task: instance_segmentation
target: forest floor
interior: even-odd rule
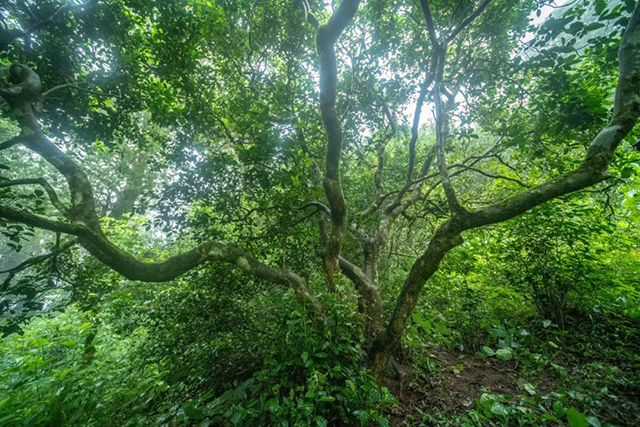
[[[397,398],[399,403],[393,412],[390,426],[402,426],[404,421],[420,418],[418,411],[436,411],[445,415],[460,413],[475,407],[475,399],[480,398],[483,393],[488,393],[512,396],[521,395],[524,390],[518,385],[518,370],[514,361],[503,361],[496,359],[482,359],[478,356],[465,354],[453,349],[434,348],[430,351],[426,372],[416,371],[412,372],[407,368],[395,379],[388,380],[386,385]],[[541,384],[538,388],[539,392],[552,391],[554,381],[550,375],[541,379]]]
[[[385,384],[398,400],[399,404],[392,408],[389,420],[392,427],[446,425],[458,416],[480,409],[482,396],[496,397],[503,400],[492,400],[489,407],[497,401],[509,405],[527,405],[523,403],[529,400],[538,399],[553,401],[567,389],[563,379],[554,370],[551,366],[536,370],[534,376],[516,359],[506,361],[495,358],[482,358],[476,355],[463,353],[455,349],[439,347],[433,347],[427,351],[418,370],[402,366],[396,369],[399,373]],[[635,389],[627,389],[623,387],[612,390],[609,396],[599,396],[599,400],[606,402],[607,411],[624,412],[629,415],[629,409],[640,405],[640,396]],[[569,357],[563,361],[579,369],[582,361]],[[634,423],[640,420],[634,417],[633,421],[627,418],[628,423],[620,424],[616,422],[609,425],[640,425]],[[501,422],[496,419],[497,425],[510,425],[508,417]],[[610,414],[602,413],[604,419],[610,418]],[[619,417],[611,414],[614,419]],[[624,410],[618,406],[625,406]],[[546,419],[544,425],[550,420]]]

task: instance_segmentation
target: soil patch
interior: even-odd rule
[[[515,397],[527,392],[518,384],[519,375],[514,362],[490,358],[484,360],[474,355],[464,354],[452,349],[434,348],[427,352],[427,359],[423,359],[420,365],[424,368],[410,373],[409,369],[402,369],[400,375],[385,384],[399,400],[399,407],[395,408],[391,418],[391,426],[401,426],[403,421],[410,415],[414,415],[415,419],[420,419],[417,409],[426,412],[439,412],[449,415],[475,408],[475,400],[484,393],[499,394]],[[544,376],[539,384],[535,384],[539,393],[551,391],[553,383],[550,377]]]

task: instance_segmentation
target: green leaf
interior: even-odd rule
[[[496,352],[497,357],[502,360],[508,360],[512,359],[513,355],[511,349],[507,348],[501,348],[503,349],[498,349]]]
[[[600,422],[597,418],[593,416],[590,416],[586,418],[586,419],[589,425],[593,427],[601,427],[601,423]]]
[[[600,15],[604,10],[607,6],[607,1],[605,0],[597,0],[595,3],[595,13],[598,15]]]
[[[529,383],[525,383],[524,385],[523,383],[523,388],[532,396],[536,394],[536,387]]]
[[[585,27],[585,32],[588,32],[593,31],[597,29],[605,27],[605,24],[596,22],[590,24]]]
[[[482,349],[483,352],[488,356],[492,356],[496,354],[494,351],[494,350],[487,346],[483,346]]]
[[[193,401],[183,407],[183,410],[186,417],[192,419],[204,419],[206,415],[204,413],[201,409],[195,407],[195,405]]]
[[[560,419],[561,418],[565,415],[565,410],[563,405],[561,401],[557,401],[553,404],[553,408],[556,418]]]
[[[567,414],[567,420],[570,426],[571,427],[590,427],[584,415],[572,407],[568,409]]]
[[[492,405],[490,410],[492,414],[503,417],[506,417],[508,414],[507,408],[503,405],[497,402]]]

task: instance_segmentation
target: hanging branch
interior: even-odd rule
[[[14,267],[0,272],[0,274],[8,274],[8,276],[0,286],[0,292],[5,292],[8,288],[15,275],[24,270],[52,258],[56,257],[69,249],[78,243],[78,240],[73,240],[49,253],[33,257],[26,260]]]
[[[60,201],[55,191],[51,185],[43,178],[37,178],[33,179],[22,179],[0,182],[0,188],[4,188],[13,186],[24,185],[41,185],[48,195],[51,202],[56,209],[66,216],[68,212],[69,208],[62,203]]]

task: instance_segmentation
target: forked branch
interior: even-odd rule
[[[102,230],[96,210],[92,187],[84,171],[78,164],[47,137],[42,130],[33,110],[33,102],[38,97],[41,85],[39,76],[25,65],[15,64],[10,67],[11,80],[15,83],[13,87],[0,89],[0,94],[11,107],[22,130],[20,142],[41,156],[58,170],[65,178],[70,192],[72,205],[67,211],[68,222],[56,221],[6,206],[0,206],[0,218],[78,237],[81,245],[100,261],[129,279],[151,282],[162,282],[171,280],[205,262],[220,261],[235,264],[248,274],[275,283],[292,287],[298,296],[318,317],[322,319],[322,307],[301,277],[290,271],[271,267],[261,263],[237,247],[217,242],[209,242],[202,244],[191,250],[158,263],[149,263],[141,261],[120,249],[107,239]]]

